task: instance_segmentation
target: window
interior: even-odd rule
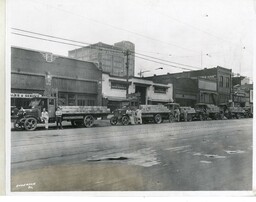
[[[71,106],[75,106],[76,104],[76,97],[74,93],[69,93],[68,96],[68,105]]]
[[[88,100],[88,106],[94,106],[95,104],[95,100]]]
[[[54,99],[49,99],[49,105],[54,105]]]
[[[223,87],[223,76],[220,76],[219,82],[219,86],[222,87]]]
[[[111,89],[115,89],[126,90],[127,86],[125,83],[111,82]]]
[[[63,93],[59,93],[58,104],[59,105],[67,105],[67,94]]]
[[[230,86],[230,81],[229,77],[226,77],[226,87],[229,88]]]
[[[166,88],[165,87],[155,86],[154,89],[154,93],[160,93],[165,94],[166,92]]]
[[[84,100],[77,100],[78,106],[85,106],[86,105],[86,101]]]

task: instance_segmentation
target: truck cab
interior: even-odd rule
[[[13,118],[15,118],[14,127],[16,129],[20,129],[33,130],[37,127],[37,123],[42,123],[41,116],[41,114],[44,107],[48,113],[49,117],[49,122],[54,122],[55,120],[56,98],[52,97],[33,97],[35,98],[31,98],[28,108],[19,110],[17,114],[13,114]]]

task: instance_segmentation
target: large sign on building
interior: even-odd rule
[[[11,93],[11,98],[31,98],[36,97],[40,97],[43,95],[37,94],[30,94],[16,93]]]

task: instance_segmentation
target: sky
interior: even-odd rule
[[[110,44],[125,40],[135,43],[135,53],[146,55],[148,59],[156,61],[153,57],[163,61],[154,62],[135,57],[135,72],[137,77],[139,71],[147,71],[142,75],[147,76],[185,71],[181,66],[193,70],[221,66],[230,69],[236,74],[252,77],[253,73],[253,44],[256,3],[252,0],[128,0],[23,0],[9,0],[7,7],[7,21],[10,45],[43,51],[51,52],[59,55],[68,56],[68,51],[79,47],[69,45],[49,42],[13,34],[11,33],[28,34],[11,28],[20,29],[63,38],[91,44],[99,42]],[[188,66],[174,64],[176,63],[184,64]]]

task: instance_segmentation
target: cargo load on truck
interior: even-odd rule
[[[41,117],[42,110],[45,108],[48,113],[49,118],[48,122],[53,124],[56,120],[56,116],[55,113],[57,108],[56,101],[56,97],[41,97],[37,98],[32,98],[29,107],[31,108],[20,110],[17,115],[13,115],[14,123],[14,128],[20,130],[24,129],[27,130],[32,131],[36,129],[38,123],[44,123]],[[62,112],[62,120],[71,122],[72,126],[79,126],[92,127],[95,119],[100,118],[104,118],[110,113],[110,109],[106,107],[102,106],[59,106]]]
[[[246,112],[242,107],[234,106],[232,106],[232,103],[223,103],[219,105],[220,109],[220,111],[221,115],[226,117],[227,119],[231,119],[235,118],[238,119],[245,116]]]
[[[129,111],[134,111],[134,112],[138,109],[140,109],[142,114],[142,121],[143,123],[150,122],[154,122],[158,124],[162,122],[164,121],[162,120],[168,119],[169,121],[170,110],[166,107],[163,105],[140,105],[136,107],[132,106],[127,106],[123,108],[114,110],[113,115],[114,116],[110,119],[110,123],[113,125],[117,125],[115,124],[120,123],[124,125],[128,125],[131,121],[130,122],[130,115],[126,112]]]

